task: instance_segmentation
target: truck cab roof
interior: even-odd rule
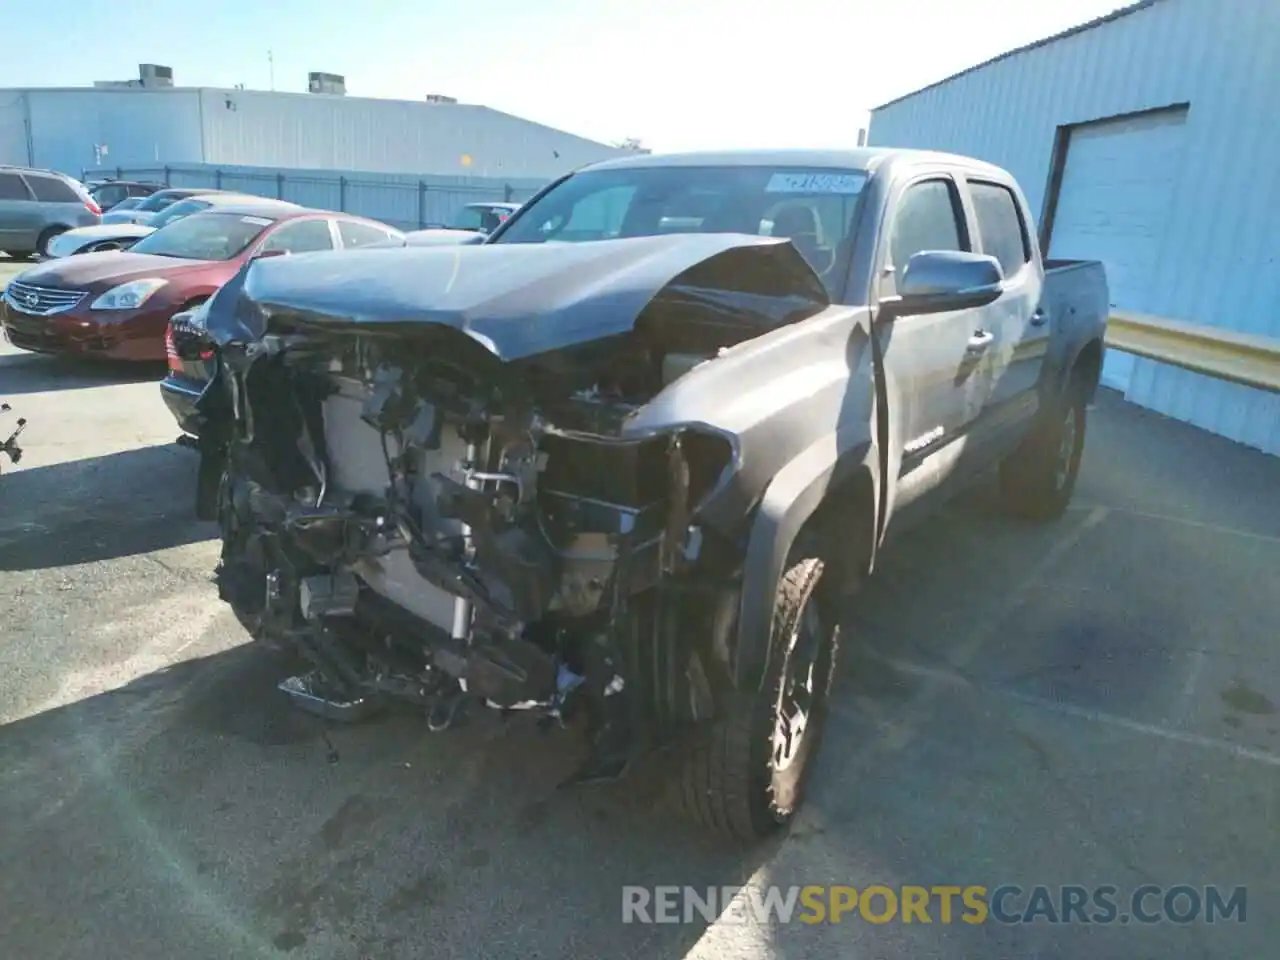
[[[628,156],[602,161],[583,167],[581,171],[611,169],[664,167],[682,167],[784,166],[789,165],[810,168],[826,168],[874,172],[887,164],[915,165],[921,163],[940,163],[954,168],[1009,177],[1006,172],[992,165],[970,157],[942,152],[888,147],[865,147],[845,150],[786,149],[716,151],[702,151]]]

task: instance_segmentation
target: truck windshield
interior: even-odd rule
[[[657,166],[595,170],[573,175],[516,215],[492,241],[496,243],[581,242],[682,232],[739,233],[788,237],[835,295],[832,285],[845,251],[857,201],[868,175],[861,170],[766,166],[731,166],[709,167]]]
[[[273,221],[268,218],[238,214],[205,212],[190,215],[174,221],[150,234],[130,248],[132,252],[184,259],[218,261],[230,260],[251,244]]]

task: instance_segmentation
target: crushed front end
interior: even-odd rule
[[[691,284],[666,297],[642,291],[629,315],[596,329],[557,322],[535,342],[527,328],[471,322],[495,309],[436,313],[408,322],[409,302],[373,304],[348,292],[396,267],[369,258],[409,256],[417,272],[450,269],[452,251],[369,251],[347,261],[336,294],[314,294],[324,278],[278,260],[244,271],[210,312],[209,329],[220,344],[219,382],[203,398],[202,475],[223,534],[218,589],[255,637],[305,654],[314,669],[280,684],[300,705],[334,717],[354,718],[393,701],[423,709],[433,730],[447,728],[472,704],[536,712],[549,724],[582,713],[594,748],[578,780],[615,777],[638,752],[670,739],[681,727],[713,715],[728,682],[727,641],[739,549],[718,531],[698,524],[699,506],[725,489],[737,459],[734,438],[703,424],[685,423],[637,434],[626,429],[630,417],[683,371],[757,330],[745,318],[766,322],[759,310],[735,318],[721,294],[703,295]],[[560,291],[555,303],[530,304],[530,325],[577,309],[584,295]],[[637,315],[679,314],[681,333],[637,334]],[[588,276],[579,285],[597,295],[603,283]]]

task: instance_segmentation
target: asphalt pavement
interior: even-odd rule
[[[195,455],[173,444],[175,429],[157,394],[158,371],[75,365],[0,347],[0,397],[29,420],[21,466],[0,465],[0,947],[8,958],[224,958],[857,958],[1264,958],[1280,936],[1280,714],[1280,603],[1280,462],[1104,395],[1092,414],[1077,501],[1062,521],[1040,527],[1006,520],[986,485],[896,546],[849,613],[835,706],[808,807],[788,836],[748,851],[715,847],[669,814],[645,778],[575,792],[555,789],[581,755],[575,736],[482,716],[465,729],[435,736],[409,714],[352,727],[330,726],[294,711],[273,688],[288,665],[255,648],[215,597],[213,529],[189,519]],[[1013,923],[871,922],[854,912],[837,923],[711,921],[622,924],[624,885],[766,888],[770,885],[1100,887],[1247,887],[1245,921]]]

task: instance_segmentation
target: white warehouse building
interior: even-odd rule
[[[619,149],[480,105],[459,103],[451,97],[428,96],[416,101],[347,97],[343,77],[312,73],[309,93],[172,86],[172,69],[141,64],[139,80],[75,88],[0,89],[0,162],[56,169],[77,176],[84,171],[191,163],[298,169],[321,169],[406,174],[549,180],[579,166],[620,154]]]
[[[1144,0],[1097,20],[1004,55],[872,110],[869,140],[872,144],[936,149],[972,155],[1005,167],[1018,178],[1039,216],[1041,244],[1050,257],[1099,259],[1106,264],[1114,308],[1280,338],[1280,131],[1274,109],[1280,53],[1280,0]],[[1154,361],[1110,351],[1103,380],[1137,403],[1268,452],[1280,455],[1280,395],[1238,386]]]

